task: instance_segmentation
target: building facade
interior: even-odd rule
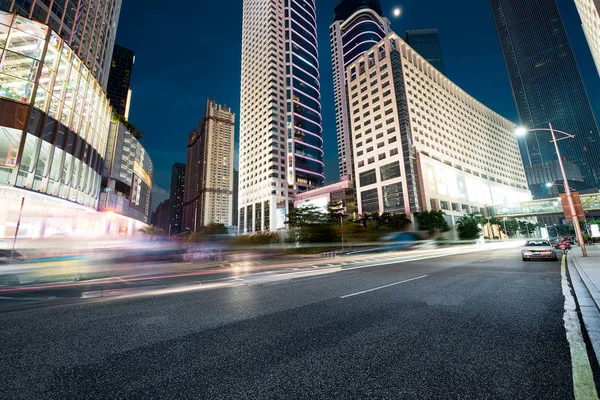
[[[336,111],[336,127],[340,177],[354,179],[354,166],[353,162],[351,126],[347,86],[346,67],[358,57],[363,54],[382,39],[390,30],[390,22],[382,16],[380,0],[340,0],[337,5],[334,14],[334,22],[330,28],[330,32],[333,66],[334,88],[334,95]]]
[[[129,111],[132,92],[130,87],[131,75],[135,59],[134,52],[118,45],[115,45],[112,57],[107,87],[107,96],[111,105],[116,113],[128,119],[129,115]]]
[[[438,30],[436,29],[426,29],[422,30],[408,30],[405,32],[404,41],[414,50],[418,53],[433,66],[444,75],[446,75],[445,67]]]
[[[396,35],[392,33],[349,66],[347,70],[353,127],[358,213],[387,212],[408,214],[431,210],[442,210],[447,214],[451,225],[465,213],[477,212],[490,204],[507,204],[530,199],[523,164],[519,154],[513,123],[490,110],[459,88]]]
[[[324,181],[323,146],[322,130],[315,0],[275,0],[267,2],[259,0],[244,0],[243,15],[239,174],[239,232],[244,233],[274,230],[285,227],[287,212],[293,203],[295,193],[321,186]]]
[[[12,12],[24,17],[46,24],[57,33],[99,82],[104,90],[106,89],[114,44],[116,35],[122,0],[98,0],[94,1],[80,0],[54,0],[50,2],[46,0],[0,0],[0,10]]]
[[[183,223],[183,229],[192,232],[198,232],[203,227],[211,223],[219,223],[228,226],[232,226],[234,148],[235,114],[224,105],[217,105],[214,100],[208,98],[205,115],[200,122],[199,127],[189,135],[188,141],[184,198]]]
[[[305,192],[297,195],[294,203],[295,207],[302,207],[311,206],[315,207],[321,211],[326,213],[329,204],[335,205],[340,212],[355,218],[357,213],[354,185],[352,180],[345,178],[341,181]]]
[[[163,230],[168,234],[169,224],[169,199],[166,199],[158,205],[155,211],[151,215],[151,225],[155,227]]]
[[[582,27],[584,32],[591,52],[597,69],[600,75],[600,0],[575,0],[576,5],[582,22]]]
[[[152,185],[153,187],[153,164],[148,154],[142,145],[126,127],[117,120],[113,120],[111,123],[102,179],[101,192],[98,210],[107,212],[111,212],[129,217],[149,224]]]
[[[170,231],[171,234],[179,233],[183,232],[183,210],[185,187],[186,164],[180,163],[176,163],[172,166],[172,170],[170,186],[169,209],[169,222],[171,226]]]
[[[65,232],[90,232],[98,229],[98,221],[93,221],[99,198],[102,171],[109,133],[111,110],[100,85],[90,71],[61,38],[46,25],[0,10],[0,30],[4,33],[0,42],[0,51],[3,55],[0,62],[0,204],[8,206],[0,208],[0,237],[13,234],[21,198],[26,197],[25,213],[32,218],[23,226],[22,234],[37,237],[50,231],[48,224],[59,224]]]
[[[547,128],[550,122],[555,128],[573,134],[575,138],[558,142],[562,157],[579,167],[587,184],[594,187],[600,186],[600,136],[594,115],[555,0],[490,0],[491,5],[521,124],[527,128]],[[542,164],[556,160],[556,152],[547,132],[530,132],[524,140],[521,148],[525,165]]]

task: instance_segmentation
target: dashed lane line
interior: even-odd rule
[[[417,277],[386,285],[366,290],[346,295],[339,297],[343,299],[363,294],[390,287],[409,282],[427,277],[428,275],[422,275],[424,276]]]

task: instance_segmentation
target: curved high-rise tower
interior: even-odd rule
[[[390,22],[382,16],[380,0],[339,0],[335,8],[334,21],[330,28],[333,65],[334,89],[336,112],[336,128],[337,134],[340,177],[348,177],[354,180],[352,153],[352,130],[350,118],[350,107],[352,103],[348,97],[346,67],[384,38],[386,34],[390,32]]]
[[[315,0],[244,0],[242,39],[242,57],[239,174],[239,233],[275,230],[284,227],[288,210],[293,203],[295,193],[320,186],[324,183],[323,145],[321,112]]]

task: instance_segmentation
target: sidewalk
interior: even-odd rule
[[[580,247],[574,247],[568,254],[568,265],[569,273],[583,319],[584,324],[596,356],[596,360],[600,361],[600,244],[587,246],[588,256],[583,258]]]

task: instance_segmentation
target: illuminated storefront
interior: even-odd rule
[[[14,219],[14,197],[36,199],[27,203],[26,208],[38,203],[48,215],[61,214],[51,206],[42,206],[47,201],[61,200],[59,209],[95,213],[98,205],[103,159],[106,149],[112,111],[101,87],[87,68],[59,36],[45,25],[19,16],[0,11],[0,237],[7,235],[7,221]],[[33,209],[27,208],[27,212],[35,213]],[[15,195],[15,189],[23,193]]]

